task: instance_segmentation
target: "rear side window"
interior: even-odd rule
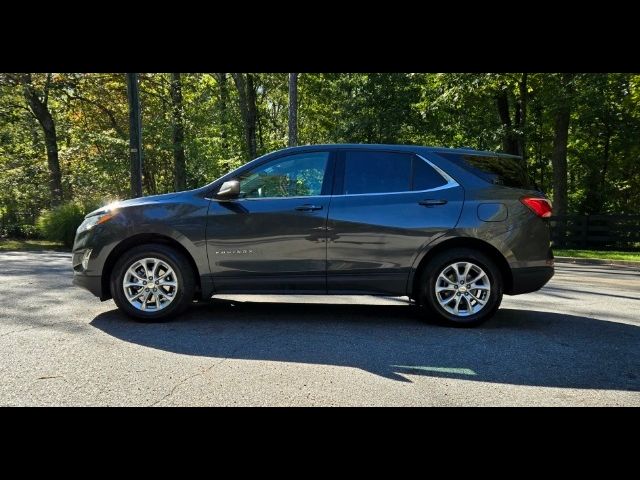
[[[368,151],[347,151],[345,156],[344,175],[344,194],[362,194],[410,191],[411,187],[411,169],[412,155],[403,153]]]
[[[490,183],[503,186],[524,189],[535,189],[528,175],[525,162],[519,158],[477,155],[445,154],[440,154],[470,172]]]

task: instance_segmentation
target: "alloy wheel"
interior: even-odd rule
[[[154,312],[162,310],[172,303],[178,291],[178,280],[174,271],[168,263],[157,258],[145,258],[133,262],[127,270],[124,276],[122,285],[126,298],[133,307],[142,311]]]
[[[440,306],[448,313],[460,317],[466,317],[480,312],[487,305],[491,291],[490,279],[482,268],[471,262],[462,261],[450,264],[441,271],[436,280],[435,289],[436,298]]]

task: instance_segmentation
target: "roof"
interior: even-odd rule
[[[319,144],[315,145],[304,145],[293,147],[288,147],[279,151],[314,150],[321,150],[329,148],[337,148],[379,150],[394,150],[415,152],[419,150],[437,153],[462,153],[480,155],[488,155],[506,157],[520,158],[520,157],[508,154],[488,151],[476,150],[469,148],[457,148],[439,147],[415,145],[381,144]]]

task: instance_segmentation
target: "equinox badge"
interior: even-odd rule
[[[254,254],[253,250],[249,249],[234,249],[232,250],[218,250],[214,253],[219,254]]]

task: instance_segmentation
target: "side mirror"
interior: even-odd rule
[[[216,196],[220,198],[226,199],[235,198],[240,195],[240,182],[237,180],[229,180],[231,181],[224,182],[218,192]]]

